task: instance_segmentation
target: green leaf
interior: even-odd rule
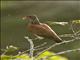
[[[47,58],[45,60],[69,60],[67,58],[57,55],[56,56],[52,56],[52,55],[55,55],[55,53],[52,53],[53,52],[45,51],[45,52],[41,54],[36,58],[36,60],[40,60],[41,59]],[[50,57],[51,56],[51,57]]]
[[[24,55],[16,56],[16,59],[26,60],[30,60],[31,58],[26,54],[22,54]]]
[[[12,60],[10,59],[15,60],[30,60],[31,58],[26,54],[21,55],[11,56],[9,55],[10,56],[7,55],[3,55],[1,56],[1,60]]]

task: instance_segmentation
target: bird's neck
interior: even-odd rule
[[[40,22],[38,18],[35,19],[30,23],[35,24],[40,24]]]

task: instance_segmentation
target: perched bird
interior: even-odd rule
[[[62,40],[51,28],[51,26],[50,28],[47,24],[43,23],[40,23],[40,22],[37,16],[35,15],[32,16],[27,16],[23,17],[23,21],[24,20],[28,18],[29,20],[29,24],[27,26],[27,30],[31,32],[32,34],[46,38],[48,38],[52,39],[56,42],[58,43],[63,41]]]

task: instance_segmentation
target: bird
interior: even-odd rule
[[[28,15],[30,16],[25,16],[21,19],[26,20],[28,19],[29,23],[27,25],[27,30],[33,34],[33,35],[37,36],[41,36],[41,37],[53,39],[56,43],[58,43],[62,42],[62,40],[55,32],[54,30],[53,32],[53,30],[49,25],[45,23],[41,23],[39,19],[36,15]]]

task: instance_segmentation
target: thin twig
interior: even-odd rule
[[[80,48],[76,48],[78,49],[74,49],[63,51],[59,52],[49,56],[47,57],[50,57],[63,54],[72,52],[79,51],[80,51]]]
[[[72,30],[73,34],[75,34],[75,32],[73,28],[73,22],[71,20],[71,26],[70,26]]]
[[[58,35],[61,37],[74,37],[73,34],[64,34],[62,35]]]
[[[6,50],[0,55],[5,55],[7,52],[7,50]]]
[[[76,34],[80,33],[80,31],[79,29],[76,33]]]
[[[44,42],[44,43],[35,47],[36,48],[38,48],[43,46],[48,43],[46,42]]]
[[[75,49],[69,50],[68,50],[56,53],[56,56],[58,53],[58,55],[71,52],[78,51],[80,51],[80,48]]]
[[[44,42],[44,43],[38,46],[34,47],[34,51],[40,50],[46,47],[42,47],[46,44],[48,43],[46,42]],[[22,52],[21,52],[17,55],[21,55],[31,50],[29,49],[27,50],[26,50]],[[41,47],[41,48],[40,49],[40,47]]]
[[[73,27],[73,22],[71,20],[71,26],[70,26],[73,33],[74,38],[77,36],[80,31],[80,30],[76,32]]]
[[[79,51],[80,51],[80,48],[76,48],[78,49],[74,49],[63,51],[56,53],[45,57],[43,57],[47,59],[51,57],[63,54],[72,52]],[[40,59],[41,59],[41,58],[40,57]]]
[[[77,38],[67,41],[64,41],[60,43],[56,43],[49,47],[44,50],[36,55],[35,57],[39,56],[39,55],[48,50],[56,46],[58,46],[62,44],[72,42],[76,40]],[[78,39],[80,39],[79,37]]]
[[[30,44],[30,54],[31,60],[34,60],[33,54],[34,50],[34,45],[32,39],[29,39],[29,37],[25,37],[23,38],[27,39]]]

